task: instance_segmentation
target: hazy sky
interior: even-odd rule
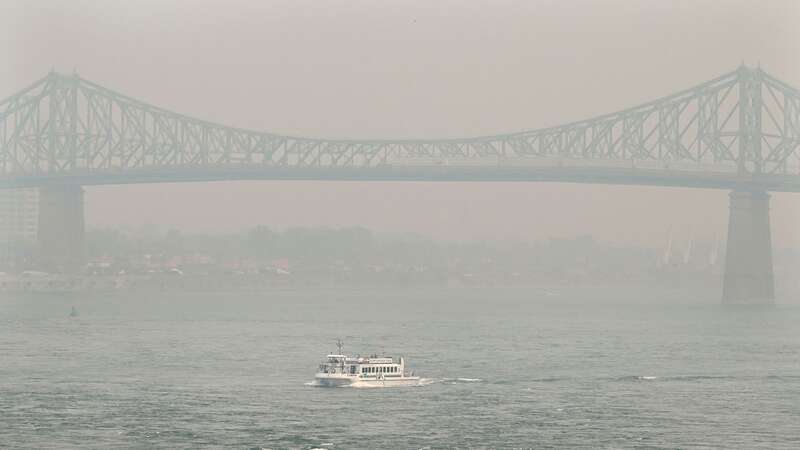
[[[800,1],[410,1],[343,0],[229,1],[0,1],[0,54],[4,55],[0,79],[0,98],[11,94],[54,69],[64,72],[77,71],[81,76],[150,103],[209,120],[252,129],[315,137],[459,137],[538,128],[606,113],[672,93],[734,69],[741,63],[756,64],[794,86],[800,86]],[[295,225],[366,226],[377,230],[418,232],[442,238],[539,238],[591,234],[600,239],[662,245],[671,226],[678,234],[706,237],[724,234],[727,220],[727,191],[533,183],[232,182],[94,187],[86,188],[88,226],[156,224],[200,231],[232,230],[259,224],[283,227]],[[773,236],[777,246],[800,246],[800,195],[775,194],[772,203]]]

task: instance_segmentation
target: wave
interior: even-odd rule
[[[649,374],[647,375],[627,375],[615,377],[601,377],[596,379],[617,382],[673,382],[677,381],[690,382],[732,380],[738,379],[743,380],[765,379],[766,380],[780,380],[791,381],[800,380],[800,375],[791,374],[751,375],[670,375],[668,376]],[[565,381],[576,381],[590,378],[578,377],[544,377],[529,380],[532,382],[539,383],[547,383]]]
[[[737,377],[725,375],[678,375],[668,376],[646,375],[630,375],[612,378],[613,381],[640,381],[644,382],[651,381],[694,381],[717,380],[733,379]]]
[[[667,377],[668,380],[683,381],[717,380],[728,379],[734,379],[734,376],[718,375],[687,375],[683,376],[675,376]]]
[[[781,380],[800,380],[800,375],[778,375],[772,374],[774,375],[768,375],[764,378],[770,379]]]
[[[668,377],[664,377],[653,375],[628,375],[612,378],[611,377],[611,381],[626,382],[634,381],[635,382],[640,382],[661,381],[668,380]]]
[[[546,377],[542,378],[536,378],[531,380],[531,381],[536,382],[553,382],[562,381],[570,379],[571,378],[565,377]]]

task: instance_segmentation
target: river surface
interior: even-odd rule
[[[0,448],[295,448],[299,449],[548,448],[800,448],[800,306],[784,304],[772,308],[734,309],[721,307],[711,293],[692,297],[685,294],[583,289],[430,289],[391,291],[321,290],[251,294],[150,294],[82,297],[0,298]],[[308,385],[323,355],[334,350],[337,337],[344,339],[347,353],[404,355],[410,367],[427,381],[425,386],[387,389],[321,388]],[[68,317],[72,305],[80,315]]]

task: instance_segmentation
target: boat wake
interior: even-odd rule
[[[425,380],[425,385],[436,384],[458,384],[477,383],[481,383],[485,380],[478,378],[440,378],[438,379],[421,379],[421,381]]]
[[[454,384],[461,383],[481,383],[485,380],[478,378],[466,378],[460,377],[462,378],[444,378],[443,377],[442,382]]]

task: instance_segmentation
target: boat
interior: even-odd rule
[[[337,353],[327,355],[325,359],[320,365],[315,377],[315,385],[327,387],[342,387],[346,386],[359,387],[377,387],[414,386],[420,384],[420,378],[414,375],[413,371],[406,373],[405,366],[405,361],[402,356],[396,360],[390,356],[383,356],[373,355],[366,357],[345,355],[342,350],[343,346],[341,340],[337,340]]]

